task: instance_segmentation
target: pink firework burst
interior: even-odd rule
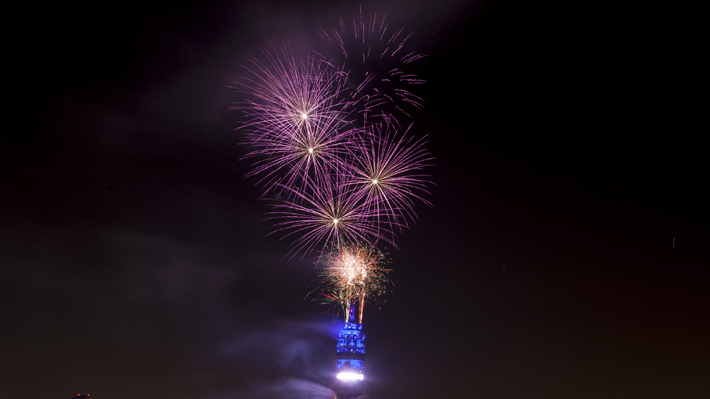
[[[378,223],[390,225],[388,231],[392,232],[403,227],[408,227],[409,221],[415,220],[414,206],[416,201],[431,205],[423,196],[429,194],[428,187],[432,183],[429,175],[423,173],[424,169],[432,164],[433,159],[425,148],[425,139],[416,139],[408,134],[409,128],[401,131],[390,124],[388,118],[383,122],[369,126],[357,152],[350,165],[351,177],[347,184],[352,195],[364,203],[363,207],[373,214],[382,216]]]
[[[270,234],[281,234],[282,238],[293,237],[292,247],[289,253],[293,256],[298,253],[306,254],[320,246],[320,250],[329,245],[340,246],[355,242],[362,242],[372,245],[380,238],[396,247],[392,239],[393,235],[390,226],[379,226],[379,220],[390,220],[392,225],[398,228],[396,215],[389,214],[390,209],[373,207],[347,190],[347,185],[342,182],[343,175],[333,175],[328,179],[321,179],[317,185],[308,180],[302,188],[280,186],[283,190],[288,192],[286,199],[278,200],[272,205],[276,210],[268,213],[268,220],[274,221],[274,231]]]
[[[263,52],[269,63],[264,64],[256,59],[250,59],[253,67],[245,67],[251,74],[245,78],[246,83],[239,84],[239,89],[252,98],[232,107],[243,111],[246,121],[240,128],[245,131],[245,142],[251,150],[244,157],[253,161],[252,171],[247,175],[258,177],[257,184],[264,186],[264,195],[277,186],[295,186],[309,179],[317,178],[339,168],[338,163],[347,146],[353,139],[353,130],[349,115],[352,104],[339,98],[343,87],[343,75],[328,69],[311,54],[297,61],[286,48]]]
[[[341,124],[339,120],[327,119],[322,119],[317,123],[304,122],[302,127],[285,136],[280,131],[270,135],[265,135],[256,147],[249,155],[255,159],[252,165],[252,171],[248,173],[247,177],[258,176],[260,181],[266,188],[265,193],[275,189],[280,194],[290,192],[279,187],[305,188],[306,181],[313,181],[314,184],[332,174],[337,173],[344,168],[343,162],[359,138],[354,133],[353,128]]]

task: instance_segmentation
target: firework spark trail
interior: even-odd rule
[[[376,13],[366,22],[360,8],[359,19],[353,18],[351,27],[339,17],[339,27],[328,31],[321,29],[319,33],[326,43],[335,45],[339,54],[327,64],[346,76],[352,90],[342,92],[352,101],[357,103],[366,120],[370,116],[378,118],[384,115],[402,114],[411,119],[410,113],[404,108],[411,107],[419,110],[423,105],[424,99],[410,92],[408,86],[424,84],[425,80],[419,78],[416,74],[403,71],[412,63],[425,57],[424,55],[416,52],[402,53],[412,34],[402,35],[403,28],[395,31],[390,31],[384,14],[379,21]]]

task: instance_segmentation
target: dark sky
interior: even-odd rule
[[[418,71],[429,83],[419,92],[427,106],[414,117],[413,135],[427,135],[434,158],[432,207],[418,207],[418,225],[401,235],[393,254],[395,286],[382,310],[367,309],[369,398],[706,398],[710,396],[710,225],[706,148],[698,140],[708,130],[689,122],[701,109],[688,100],[695,84],[690,74],[697,55],[678,44],[694,27],[682,26],[682,11],[627,4],[577,4],[519,1],[363,1],[364,12],[387,11],[391,22],[413,32],[412,45],[429,56]],[[82,392],[97,398],[206,399],[328,398],[333,369],[336,321],[305,296],[314,286],[313,256],[286,261],[287,245],[270,236],[262,215],[268,209],[245,174],[235,112],[227,109],[240,95],[227,87],[242,75],[239,64],[267,45],[289,39],[294,49],[319,46],[315,29],[334,25],[337,15],[353,16],[359,2],[261,0],[186,2],[65,2],[50,7],[10,6],[6,14],[21,27],[6,35],[5,118],[0,150],[0,397],[67,398]]]

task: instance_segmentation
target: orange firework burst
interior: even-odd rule
[[[383,267],[389,263],[385,255],[372,245],[364,243],[358,243],[351,245],[343,245],[335,248],[323,256],[321,260],[323,266],[320,274],[324,284],[323,293],[324,302],[333,303],[341,306],[344,312],[345,320],[349,320],[351,304],[358,303],[359,307],[358,323],[362,323],[363,312],[365,302],[372,302],[382,298],[391,282],[386,276],[391,270]]]

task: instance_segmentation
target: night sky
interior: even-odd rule
[[[391,248],[394,287],[382,309],[366,309],[368,398],[710,398],[710,227],[706,129],[688,122],[701,108],[687,99],[695,84],[688,72],[697,56],[680,45],[678,11],[621,3],[428,0],[363,1],[363,12],[387,12],[390,23],[412,32],[411,47],[429,55],[416,72],[430,83],[417,92],[427,103],[414,117],[413,135],[427,137],[434,158],[431,207],[417,206],[418,223],[398,238],[399,249]],[[328,398],[334,367],[336,320],[306,294],[314,288],[314,255],[287,261],[288,243],[271,236],[263,215],[268,209],[249,179],[237,130],[239,115],[228,106],[241,98],[230,86],[244,74],[239,64],[265,47],[288,39],[295,51],[322,45],[315,31],[357,14],[358,1],[250,1],[63,2],[50,6],[8,6],[5,18],[21,24],[5,39],[5,121],[0,145],[0,398],[66,398],[85,392],[98,399],[257,399]]]

